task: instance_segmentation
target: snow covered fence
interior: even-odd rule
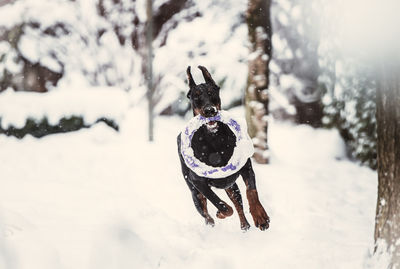
[[[0,94],[0,134],[3,133],[21,138],[28,134],[39,137],[54,133],[67,132],[89,127],[98,122],[105,122],[109,127],[119,130],[119,124],[128,108],[128,94],[120,89],[112,87],[92,87],[90,88],[79,88],[57,89],[47,93],[21,92],[15,92],[10,89]]]

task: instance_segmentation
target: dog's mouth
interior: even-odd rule
[[[216,132],[218,128],[218,125],[217,121],[209,121],[206,125],[208,130],[211,132]]]

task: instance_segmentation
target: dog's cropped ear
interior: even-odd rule
[[[188,66],[186,72],[189,85],[190,88],[192,88],[196,86],[196,85],[191,73],[191,68],[192,67]]]
[[[192,88],[196,86],[196,85],[191,73],[191,68],[192,67],[188,66],[186,71],[189,87],[190,88],[187,94],[187,98],[190,99]]]
[[[214,81],[207,69],[203,66],[198,66],[198,67],[201,71],[205,80],[206,83],[215,85],[216,86],[219,88]]]

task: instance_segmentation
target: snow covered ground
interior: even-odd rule
[[[0,135],[0,268],[13,269],[25,268],[62,269],[187,268],[363,268],[372,244],[376,198],[377,176],[375,172],[352,163],[344,157],[343,144],[335,131],[314,130],[306,126],[295,126],[279,123],[272,123],[269,132],[272,161],[271,165],[255,165],[257,182],[260,199],[271,218],[270,230],[262,232],[253,227],[245,233],[241,231],[237,214],[224,220],[216,219],[215,228],[208,227],[195,209],[188,189],[181,175],[176,147],[176,136],[186,122],[178,118],[158,118],[156,122],[156,143],[146,143],[146,118],[141,109],[134,109],[127,114],[118,133],[101,123],[92,128],[70,133],[53,135],[38,139],[28,136],[21,140]],[[252,225],[246,198],[244,198],[246,214]],[[224,201],[231,202],[223,191],[218,191]],[[239,178],[239,185],[245,197],[244,185]],[[209,204],[210,212],[215,215],[216,209]]]

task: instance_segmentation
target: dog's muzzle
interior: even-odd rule
[[[204,106],[203,112],[205,117],[208,118],[216,116],[218,112],[217,108],[214,106],[206,106],[205,108]],[[217,129],[218,125],[216,121],[209,121],[206,126],[209,131],[214,133],[215,131],[216,133]]]
[[[208,118],[209,117],[213,117],[217,115],[217,111],[218,112],[216,107],[214,106],[206,106],[205,108],[204,106],[203,113],[204,111],[204,116]]]

